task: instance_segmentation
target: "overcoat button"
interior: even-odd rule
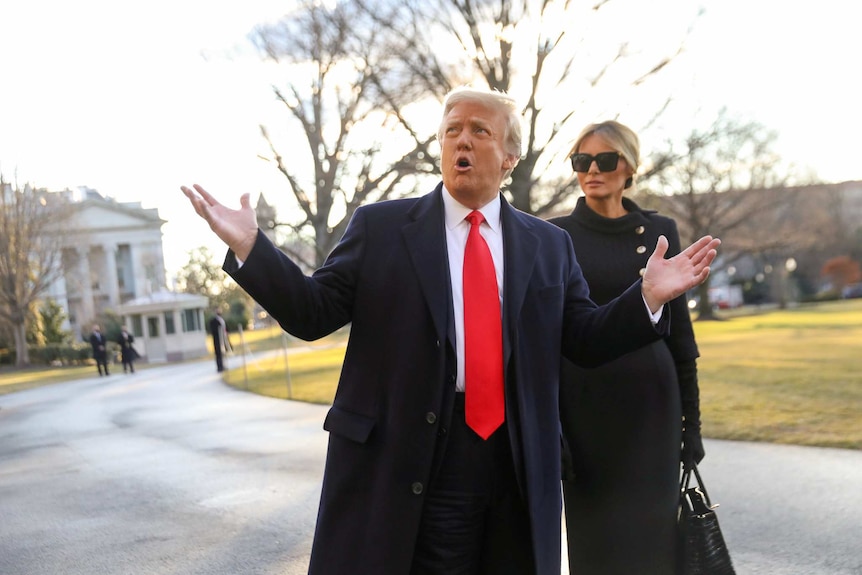
[[[639,273],[639,276],[643,277],[645,273],[645,268],[641,268],[638,273]]]
[[[642,254],[646,252],[646,247],[642,245],[636,248],[636,251],[638,254]]]
[[[431,424],[435,423],[437,419],[436,414],[432,412],[427,412],[425,418],[427,423]]]
[[[424,488],[422,483],[420,482],[414,482],[411,487],[413,494],[418,495],[422,494]]]
[[[643,234],[645,230],[644,226],[637,226],[635,229],[635,233],[639,235]]]

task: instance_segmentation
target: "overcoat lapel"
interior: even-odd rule
[[[451,285],[449,277],[442,198],[441,199],[442,183],[431,193],[421,198],[409,212],[412,222],[404,226],[403,233],[414,271],[417,276],[433,320],[438,340],[442,342],[448,339],[454,346],[454,323],[449,320],[451,296]]]
[[[530,417],[534,410],[533,405],[524,406],[524,391],[518,388],[527,383],[518,381],[516,374],[517,367],[513,361],[513,354],[519,343],[517,339],[517,328],[527,290],[535,265],[535,261],[540,242],[537,236],[531,231],[529,221],[506,202],[505,198],[501,198],[501,219],[505,257],[504,280],[503,316],[504,371],[506,379],[507,409],[507,418],[514,424],[508,425],[512,455],[519,486],[523,497],[528,500],[526,471],[522,446],[521,430],[524,417]]]
[[[529,223],[502,198],[501,205],[501,216],[505,256],[503,305],[504,309],[504,361],[507,366],[511,358],[513,342],[512,337],[516,328],[534,266],[540,242],[536,235],[531,231]]]

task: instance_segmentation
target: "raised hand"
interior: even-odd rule
[[[711,236],[704,236],[677,255],[669,259],[663,259],[668,247],[668,241],[664,236],[660,236],[655,250],[649,258],[643,278],[642,289],[644,298],[651,312],[655,314],[662,305],[700,284],[708,277],[711,264],[716,256],[720,240]]]
[[[250,204],[249,194],[243,194],[240,199],[240,209],[236,210],[224,206],[199,185],[195,184],[192,189],[185,186],[180,186],[183,192],[192,204],[197,214],[202,217],[221,240],[225,242],[228,246],[240,260],[246,260],[256,240],[258,227],[256,215]]]

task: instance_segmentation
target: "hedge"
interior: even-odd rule
[[[80,365],[90,363],[92,359],[92,347],[86,343],[76,343],[74,344],[48,344],[41,346],[29,346],[29,357],[31,365]],[[16,349],[0,349],[0,365],[14,365],[16,361]],[[116,362],[116,358],[119,351],[119,345],[114,342],[108,342],[108,356],[109,362]]]

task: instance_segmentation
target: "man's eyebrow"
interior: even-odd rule
[[[474,118],[469,121],[471,125],[472,125],[490,130],[492,126],[492,123],[484,119],[480,118]]]

